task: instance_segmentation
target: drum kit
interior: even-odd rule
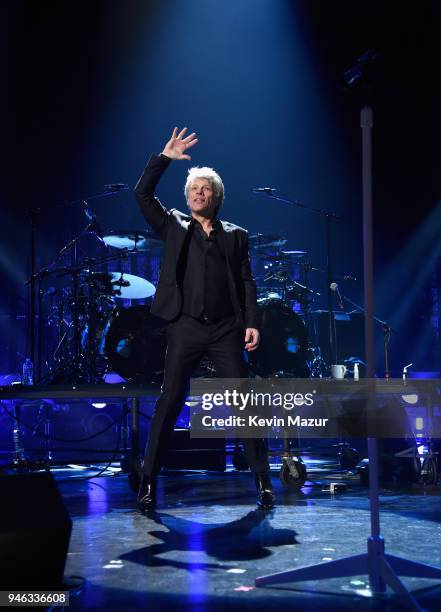
[[[259,349],[249,357],[251,371],[254,375],[264,377],[306,377],[324,374],[322,370],[325,364],[320,360],[320,351],[310,344],[309,337],[311,306],[320,294],[309,287],[308,277],[312,268],[307,259],[307,252],[303,250],[289,250],[285,249],[287,240],[279,236],[256,234],[249,237],[251,260],[256,283],[260,318],[261,343]]]
[[[151,232],[139,230],[118,230],[98,237],[106,248],[107,254],[100,258],[85,257],[80,263],[77,257],[77,238],[71,246],[73,251],[73,264],[63,267],[52,267],[36,274],[37,280],[51,276],[58,278],[67,278],[67,284],[59,290],[52,289],[53,299],[49,305],[48,326],[56,329],[56,345],[46,358],[47,372],[38,382],[42,384],[61,383],[97,383],[105,381],[110,372],[116,380],[155,383],[161,379],[165,354],[165,322],[149,312],[149,302],[156,292],[155,284],[142,277],[122,270],[111,271],[107,268],[115,263],[122,268],[129,257],[160,257],[162,242]],[[52,291],[40,291],[39,295],[46,295]],[[38,310],[42,312],[41,302]]]
[[[34,280],[38,297],[37,376],[38,384],[93,383],[121,381],[158,384],[162,378],[166,347],[165,330],[166,322],[150,313],[150,304],[156,290],[155,283],[131,272],[147,268],[145,261],[161,258],[163,244],[154,233],[142,230],[117,230],[104,233],[87,207],[85,211],[90,222],[83,232],[62,248],[54,264],[35,273]],[[259,233],[249,236],[251,264],[257,287],[257,298],[260,314],[261,346],[248,356],[251,375],[263,377],[298,377],[321,376],[327,373],[327,365],[322,358],[320,347],[310,345],[311,307],[319,294],[310,287],[308,279],[312,267],[308,261],[306,251],[286,249],[286,239],[280,236]],[[105,247],[105,255],[101,257],[80,256],[79,241],[88,232]],[[198,371],[199,375],[210,376],[214,373],[213,365],[205,360]],[[61,287],[42,290],[49,276],[65,284]],[[69,265],[59,266],[61,256],[68,257]],[[43,357],[42,336],[46,336],[46,353]]]

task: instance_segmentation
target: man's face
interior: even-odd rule
[[[216,203],[210,181],[207,179],[199,178],[201,179],[194,179],[191,184],[188,193],[188,198],[187,202],[191,212],[207,217],[212,217],[216,207]]]

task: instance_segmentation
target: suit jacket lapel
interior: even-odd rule
[[[183,280],[182,273],[182,256],[186,257],[186,252],[188,249],[188,245],[192,234],[194,230],[194,226],[191,225],[191,219],[187,220],[182,220],[182,225],[186,231],[177,232],[176,241],[177,262],[176,269],[176,279],[179,285]]]
[[[226,258],[228,266],[229,268],[233,256],[234,250],[234,233],[227,231],[224,227],[222,221],[220,225],[224,245]]]
[[[182,249],[184,245],[185,240],[188,239],[190,233],[189,230],[191,218],[188,221],[186,220],[181,221],[181,226],[187,231],[178,231],[174,237],[173,237],[176,242],[176,247],[179,259]]]

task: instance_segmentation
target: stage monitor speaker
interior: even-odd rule
[[[60,588],[62,584],[65,564],[72,526],[72,522],[52,475],[45,473],[30,473],[13,475],[0,475],[0,590],[10,589],[21,590],[47,590]]]
[[[172,435],[169,449],[164,453],[163,462],[164,467],[168,469],[196,470],[225,471],[226,467],[225,438],[190,438],[190,429],[175,429]]]

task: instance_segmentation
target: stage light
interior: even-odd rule
[[[95,408],[100,409],[105,408],[107,404],[103,402],[92,402],[91,405]]]

